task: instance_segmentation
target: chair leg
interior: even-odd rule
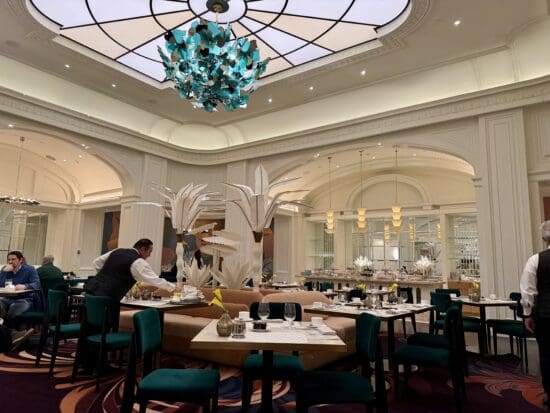
[[[219,386],[216,386],[215,392],[212,397],[212,410],[211,408],[212,413],[216,413],[218,412],[218,408],[219,390]]]
[[[497,332],[496,332],[494,327],[493,326],[492,333],[493,342],[494,350],[494,354],[496,355],[498,354],[497,341]]]
[[[399,380],[399,365],[398,361],[394,359],[392,365],[393,363],[393,373],[394,391],[395,399],[398,400],[400,399],[399,390],[399,385],[400,387]]]
[[[526,337],[523,337],[524,347],[525,368],[526,374],[529,374],[528,355],[527,342],[527,341]]]
[[[77,347],[75,357],[73,364],[73,368],[71,378],[71,383],[75,383],[74,382],[78,373],[78,369],[79,369],[82,356],[83,348],[82,339],[78,339]]]
[[[509,336],[510,350],[511,354],[514,355],[513,337],[511,336]],[[518,348],[519,350],[519,347]]]
[[[455,400],[457,412],[461,412],[462,410],[462,405],[461,386],[460,379],[457,372],[452,372],[452,376],[453,392]]]
[[[418,332],[417,331],[416,324],[416,318],[414,313],[412,313],[411,316],[411,321],[413,332],[414,333]]]
[[[406,322],[405,318],[402,318],[403,333],[405,338],[407,337],[406,326]]]
[[[242,398],[241,407],[241,412],[246,413],[249,409],[253,388],[253,379],[243,374],[242,377],[242,391],[241,400]]]
[[[141,400],[139,404],[139,413],[146,413],[147,401],[148,400]]]
[[[35,367],[39,367],[41,357],[43,352],[43,349],[46,343],[47,339],[47,329],[42,329],[36,357],[35,363]]]
[[[99,351],[97,356],[96,375],[96,380],[95,391],[99,393],[100,382],[103,371],[103,365],[105,361],[106,357],[105,356],[105,350],[103,346],[104,345],[100,345]]]
[[[54,334],[52,346],[52,350],[49,368],[49,375],[52,375],[53,373],[54,368],[59,344],[59,338],[57,334]]]

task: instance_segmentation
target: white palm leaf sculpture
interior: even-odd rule
[[[210,266],[203,266],[200,269],[195,259],[190,265],[184,265],[184,271],[187,278],[187,284],[198,288],[203,286],[207,284],[211,277],[210,270]]]
[[[213,192],[202,192],[208,185],[204,184],[195,185],[190,183],[181,188],[177,193],[171,189],[167,187],[158,190],[159,194],[165,198],[170,202],[171,211],[166,213],[171,219],[172,225],[177,234],[186,233],[192,231],[193,226],[198,217],[207,208],[200,204],[216,194]]]
[[[225,259],[222,265],[223,266],[222,271],[215,271],[213,275],[218,282],[230,289],[241,289],[251,277],[252,273],[252,267],[248,261]]]
[[[288,194],[302,192],[307,190],[293,190],[280,192],[272,199],[269,198],[269,191],[275,187],[284,184],[300,179],[295,178],[279,181],[269,184],[267,172],[261,163],[255,170],[255,183],[254,190],[248,186],[240,184],[224,183],[227,186],[236,189],[239,195],[239,199],[227,201],[234,204],[240,209],[248,224],[251,230],[256,233],[262,233],[263,229],[269,227],[278,207],[285,205],[292,204],[300,206],[308,206],[297,201],[287,200],[282,200],[281,197]]]

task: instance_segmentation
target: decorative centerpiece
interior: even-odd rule
[[[415,263],[418,270],[422,271],[422,279],[426,279],[431,272],[432,262],[427,256],[421,256],[421,258]]]
[[[480,285],[478,281],[473,281],[472,286],[469,291],[469,298],[474,302],[479,302],[481,297],[480,289]]]
[[[216,329],[219,336],[224,337],[228,337],[231,335],[233,323],[226,308],[224,304],[222,295],[221,291],[218,287],[213,293],[214,297],[208,305],[215,305],[222,309],[222,314],[216,325]]]
[[[367,257],[360,256],[354,260],[354,265],[359,273],[359,274],[368,276],[372,276],[373,272],[371,268],[372,264],[372,261]]]
[[[252,232],[254,240],[254,245],[252,251],[254,263],[253,268],[253,276],[254,288],[258,290],[262,277],[263,249],[262,241],[264,228],[269,228],[274,215],[278,207],[289,204],[300,206],[308,206],[298,201],[288,200],[282,200],[281,197],[288,194],[302,192],[307,190],[292,190],[279,192],[270,199],[269,192],[276,187],[285,184],[289,183],[300,178],[293,178],[277,181],[270,184],[267,172],[261,163],[255,170],[255,184],[254,189],[246,185],[229,183],[223,183],[227,186],[236,190],[239,195],[239,199],[235,200],[228,200],[228,202],[235,204],[239,209]]]
[[[397,302],[398,300],[397,295],[398,285],[397,283],[393,283],[388,289],[388,290],[390,293],[388,297],[388,302],[392,304],[398,303]]]

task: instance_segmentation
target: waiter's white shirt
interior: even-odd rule
[[[526,263],[520,280],[521,302],[524,311],[524,315],[527,316],[531,315],[535,299],[538,293],[537,288],[537,272],[539,261],[539,254],[537,253],[529,258]]]
[[[133,277],[136,281],[140,281],[146,284],[155,286],[172,292],[175,288],[173,284],[164,279],[159,277],[152,269],[147,261],[142,258],[138,258],[130,265],[130,271]],[[102,269],[108,257],[115,249],[104,254],[96,258],[93,262],[94,269],[98,272]]]

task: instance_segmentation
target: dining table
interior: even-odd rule
[[[33,289],[17,290],[13,288],[7,288],[3,287],[1,288],[0,289],[0,297],[7,297],[11,298],[22,297],[26,295],[40,290],[36,289]]]
[[[505,299],[496,298],[494,299],[482,297],[478,300],[473,300],[468,297],[458,296],[451,299],[455,302],[460,301],[465,305],[479,308],[480,318],[480,335],[479,337],[480,355],[488,355],[487,331],[486,314],[486,308],[491,307],[517,307],[517,301],[505,298]]]
[[[190,344],[191,349],[226,351],[242,350],[261,351],[263,367],[262,372],[261,406],[259,411],[265,413],[272,412],[273,352],[314,351],[346,352],[347,346],[336,333],[327,326],[314,326],[307,322],[294,322],[290,325],[282,320],[268,320],[267,322],[267,329],[258,331],[252,328],[252,323],[246,323],[246,332],[244,338],[222,337],[217,334],[216,325],[218,320],[213,320],[200,331],[192,340]]]
[[[394,324],[395,320],[403,319],[407,317],[411,317],[413,321],[413,326],[415,330],[415,315],[421,313],[430,312],[430,321],[434,316],[435,306],[428,304],[401,304],[391,305],[384,303],[382,308],[366,309],[362,303],[356,303],[352,302],[350,303],[335,305],[309,305],[302,307],[305,313],[331,316],[352,318],[356,319],[361,314],[366,313],[377,317],[387,324],[387,344],[389,365],[390,369],[395,348],[395,331]]]

